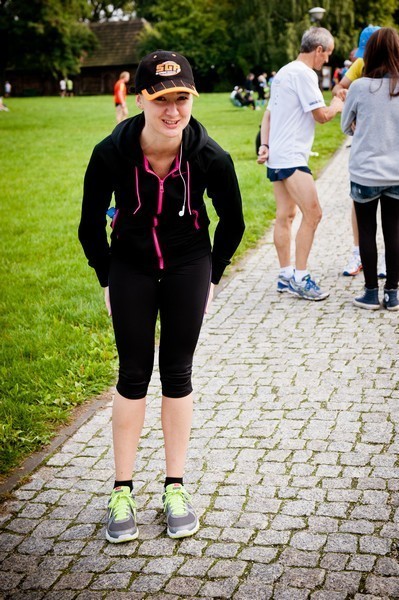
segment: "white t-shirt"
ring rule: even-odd
[[[296,60],[281,68],[276,75],[271,86],[271,97],[267,108],[271,113],[270,125],[268,166],[272,168],[289,168],[307,165],[314,138],[315,123],[311,110],[326,106],[318,84],[318,78],[316,72],[301,61]]]

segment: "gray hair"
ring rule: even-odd
[[[320,27],[313,27],[304,32],[302,37],[301,44],[300,52],[305,53],[309,53],[316,49],[318,46],[322,46],[324,52],[325,51],[334,44],[334,39],[331,33],[327,29]]]

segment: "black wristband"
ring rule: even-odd
[[[260,147],[264,146],[269,149],[269,145],[267,144],[260,144]]]

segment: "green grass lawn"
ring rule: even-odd
[[[0,305],[1,333],[0,444],[0,474],[6,474],[31,452],[48,443],[59,427],[68,421],[72,408],[107,389],[115,380],[116,359],[111,326],[103,305],[103,296],[93,270],[88,267],[77,237],[84,172],[94,145],[113,129],[115,120],[112,97],[97,97],[8,99],[9,112],[0,112],[0,207],[2,245]],[[206,127],[210,135],[231,153],[236,166],[242,192],[247,230],[235,261],[257,243],[274,217],[274,205],[271,185],[265,179],[265,168],[256,164],[255,138],[264,111],[233,108],[227,94],[204,94],[194,103],[194,114]],[[314,148],[321,156],[311,159],[310,165],[316,176],[343,139],[337,117],[333,122],[318,128]],[[134,98],[129,98],[130,114],[136,113]]]

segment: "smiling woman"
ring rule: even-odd
[[[145,116],[145,124],[140,139],[141,146],[154,171],[159,177],[164,178],[167,174],[171,164],[181,145],[182,133],[190,121],[193,101],[192,95],[186,92],[171,92],[171,93],[159,96],[154,100],[149,100],[142,94],[138,95],[136,101],[137,107],[144,111]]]
[[[143,58],[136,73],[136,103],[142,113],[119,124],[112,134],[95,147],[86,174],[79,237],[90,265],[95,269],[100,283],[105,290],[105,303],[112,318],[119,359],[119,377],[113,407],[113,433],[116,480],[109,503],[106,539],[114,543],[132,540],[138,536],[132,475],[145,414],[146,395],[153,369],[156,319],[160,316],[159,368],[162,386],[162,424],[165,445],[166,473],[163,500],[168,536],[175,538],[190,536],[198,530],[199,522],[183,484],[183,476],[191,428],[193,401],[191,378],[193,357],[205,312],[212,298],[213,286],[217,284],[240,242],[244,229],[240,191],[231,157],[207,134],[204,127],[191,116],[194,95],[198,97],[190,65],[184,56],[159,49]],[[212,247],[208,231],[209,222],[203,196],[205,192],[212,200],[218,219]],[[116,203],[110,247],[107,238],[105,217],[113,194]]]

